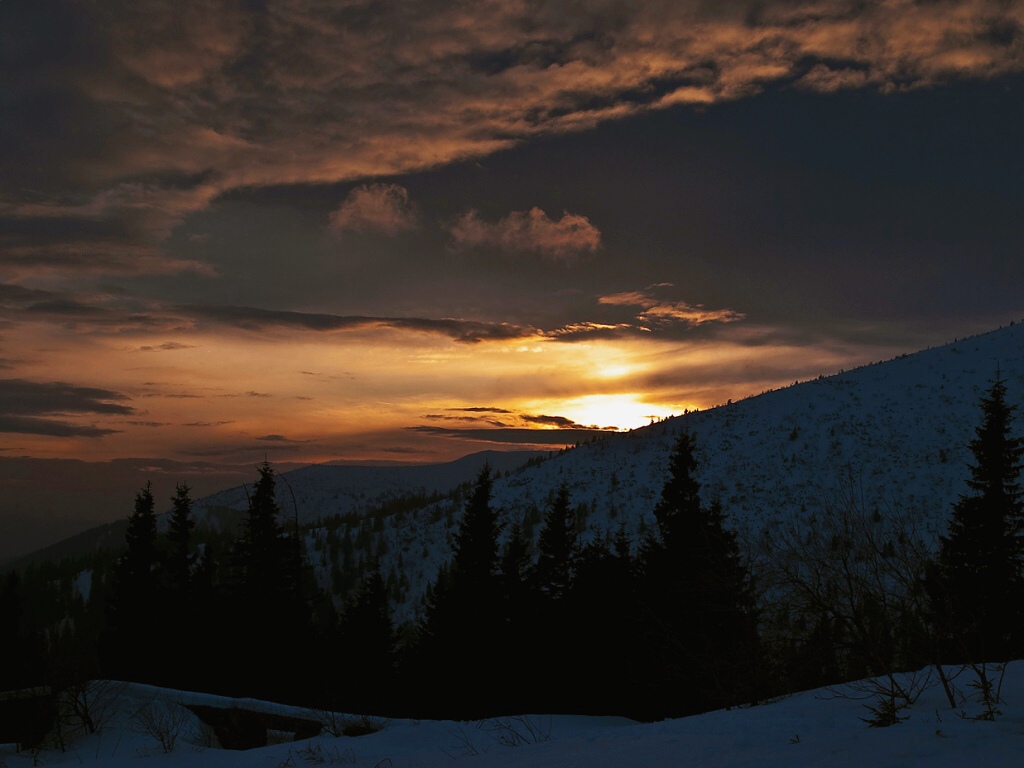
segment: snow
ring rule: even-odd
[[[84,603],[88,602],[91,594],[93,578],[93,569],[85,569],[77,574],[72,582],[72,587],[73,593],[79,595],[82,599]]]
[[[826,506],[852,500],[864,510],[892,511],[934,544],[946,526],[952,503],[967,489],[969,442],[980,419],[979,401],[999,370],[1006,383],[1008,403],[1024,405],[1024,322],[942,346],[776,390],[708,410],[669,419],[628,433],[612,434],[518,470],[535,452],[473,454],[450,464],[414,466],[312,466],[282,474],[277,497],[287,519],[293,511],[292,493],[301,521],[313,525],[341,514],[367,514],[383,503],[413,492],[444,492],[475,477],[484,458],[498,471],[491,500],[505,526],[532,507],[542,511],[561,482],[568,484],[572,503],[587,506],[585,541],[614,534],[622,524],[637,542],[645,529],[654,528],[653,509],[664,482],[669,456],[679,433],[685,429],[696,437],[703,501],[720,500],[728,525],[738,533],[747,554],[754,557],[766,529],[805,525]],[[353,558],[378,556],[384,573],[400,568],[409,584],[405,600],[394,607],[397,622],[415,618],[422,593],[451,555],[450,542],[462,507],[447,500],[383,519],[368,549],[356,545]],[[237,487],[196,502],[198,516],[217,526],[222,508],[245,508],[245,492]],[[332,564],[325,554],[326,527],[315,527],[306,534],[321,586],[330,585]]]
[[[885,768],[889,766],[929,766],[933,768],[982,765],[991,768],[1020,765],[1024,754],[1024,661],[1008,664],[999,716],[993,722],[973,719],[984,710],[971,700],[951,711],[939,686],[933,683],[904,714],[907,720],[887,728],[870,728],[861,720],[869,715],[861,698],[864,685],[845,686],[795,694],[770,703],[649,724],[636,723],[623,718],[536,715],[463,723],[449,721],[381,720],[382,731],[361,737],[325,736],[240,752],[204,747],[182,734],[171,753],[165,755],[155,738],[142,732],[130,714],[144,704],[183,702],[227,705],[232,700],[138,685],[122,686],[114,715],[101,733],[76,740],[68,751],[46,750],[37,755],[42,765],[85,764],[89,766],[175,768],[182,766],[267,767],[349,763],[384,768],[436,768],[460,765],[470,768],[499,768],[528,765],[538,768],[604,768],[684,765],[695,767],[743,768],[754,766]],[[0,746],[0,763],[12,768],[33,765],[33,756]],[[310,711],[246,699],[244,707],[309,717]],[[512,733],[539,735],[513,747],[501,743]],[[193,733],[197,724],[191,716],[185,731]]]

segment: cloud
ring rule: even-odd
[[[146,345],[138,347],[138,351],[148,352],[151,351],[173,351],[196,348],[195,345],[191,345],[174,341],[170,342],[166,342],[158,345]]]
[[[125,395],[109,390],[77,386],[61,382],[42,383],[19,379],[0,379],[0,411],[6,414],[33,415],[52,413],[95,413],[124,415],[134,413],[134,408],[115,402],[128,399]]]
[[[861,88],[867,85],[869,74],[866,70],[850,68],[832,68],[824,64],[818,64],[813,67],[796,82],[797,87],[820,92],[833,92],[845,89]]]
[[[347,231],[366,232],[378,232],[392,236],[416,226],[417,216],[410,203],[408,192],[404,187],[394,184],[375,183],[353,189],[339,207],[330,216],[330,229],[337,234]]]
[[[630,3],[351,3],[239,3],[235,0],[194,0],[183,5],[159,0],[82,0],[52,14],[40,3],[4,3],[10,21],[0,29],[0,47],[19,52],[0,61],[0,117],[7,170],[0,182],[0,245],[5,251],[5,270],[21,270],[152,272],[210,269],[199,262],[166,258],[158,246],[177,224],[231,190],[274,185],[336,183],[416,171],[489,154],[534,137],[585,130],[604,122],[684,104],[701,105],[748,97],[773,82],[821,91],[858,87],[886,92],[931,87],[968,78],[992,78],[1024,71],[1024,7],[999,0],[857,2],[842,0],[711,3],[704,0],[646,0]],[[599,234],[581,216],[542,221],[537,243],[530,212],[518,214],[508,235],[474,217],[461,221],[461,235],[473,242],[511,241],[557,255],[596,248]],[[340,226],[402,227],[404,209],[378,192],[375,206],[339,208]],[[32,219],[37,237],[7,230]]]
[[[531,424],[536,424],[553,427],[560,429],[602,429],[597,427],[583,425],[565,417],[561,416],[535,415],[524,415],[520,417],[525,421]],[[613,430],[616,428],[603,428]]]
[[[542,445],[567,445],[592,439],[605,433],[598,429],[535,429],[523,428],[461,429],[422,425],[409,427],[405,429],[423,434],[463,440],[509,444]]]
[[[473,342],[514,339],[535,336],[537,332],[534,328],[505,323],[494,323],[446,318],[441,319],[358,316],[345,316],[232,306],[193,306],[179,306],[179,310],[196,318],[251,331],[260,331],[275,327],[299,329],[322,332],[374,329],[382,328],[440,334],[461,342]]]
[[[279,434],[270,434],[254,438],[260,441],[285,443],[298,444],[309,442],[308,440],[297,440],[289,438]]]
[[[555,221],[539,208],[535,207],[527,212],[514,212],[495,223],[484,222],[475,210],[468,211],[449,226],[449,232],[457,246],[465,248],[494,248],[514,252],[531,251],[555,258],[567,258],[597,250],[601,241],[600,231],[590,223],[587,217],[565,212],[560,220]]]
[[[694,327],[708,323],[729,323],[745,319],[743,314],[730,309],[710,310],[699,304],[693,305],[680,301],[662,301],[643,291],[628,291],[600,297],[599,304],[615,306],[640,307],[642,311],[635,316],[643,323],[654,326],[678,322]]]
[[[13,433],[60,437],[100,437],[118,433],[119,430],[72,424],[68,422],[50,419],[0,414],[0,433]]]
[[[0,379],[0,432],[62,437],[99,437],[119,432],[114,429],[77,424],[61,419],[49,418],[55,415],[82,414],[126,415],[134,413],[134,408],[115,401],[125,401],[127,397],[115,391],[88,387],[83,387],[61,382],[44,383],[18,379]]]

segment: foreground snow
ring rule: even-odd
[[[1024,758],[1024,661],[1010,664],[1003,686],[1002,714],[992,723],[973,719],[983,708],[967,700],[961,710],[951,711],[937,685],[925,691],[912,708],[902,711],[907,720],[889,728],[870,728],[860,719],[869,716],[855,686],[800,693],[769,704],[649,724],[614,717],[532,716],[467,723],[405,720],[377,721],[384,729],[362,737],[320,737],[242,752],[227,751],[201,744],[199,724],[189,715],[172,753],[165,754],[154,736],[146,733],[132,714],[142,705],[165,706],[173,702],[225,703],[213,697],[133,685],[119,691],[117,711],[101,734],[78,739],[68,751],[46,750],[37,757],[42,765],[86,763],[91,766],[173,767],[182,765],[260,767],[355,764],[383,768],[429,768],[457,764],[472,768],[533,765],[539,768],[673,766],[850,766],[880,768],[887,766],[1020,766]],[[31,755],[0,747],[0,764],[13,768],[34,764]],[[249,701],[247,707],[309,717],[309,711]],[[967,693],[966,676],[958,684]]]

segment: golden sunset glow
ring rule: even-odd
[[[335,13],[316,3],[252,4],[201,0],[174,8],[144,0],[114,11],[105,0],[80,0],[72,13],[50,13],[44,4],[0,2],[0,32],[16,36],[14,58],[0,58],[5,94],[0,121],[0,459],[155,460],[190,462],[204,472],[255,461],[440,461],[483,449],[554,448],[696,408],[702,409],[999,325],[1020,315],[1021,160],[1014,128],[1024,120],[1024,6],[990,0],[955,3],[708,3],[704,2],[428,4],[354,3]]]

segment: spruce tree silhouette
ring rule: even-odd
[[[179,483],[176,487],[176,492],[172,500],[172,511],[168,531],[169,551],[166,560],[166,567],[170,588],[180,596],[187,596],[190,584],[190,571],[192,563],[192,533],[195,527],[195,521],[192,516],[192,503],[189,486],[185,483]]]
[[[756,698],[761,655],[756,616],[749,574],[740,557],[734,534],[723,527],[723,514],[717,502],[705,507],[700,501],[694,438],[683,432],[671,457],[669,475],[654,511],[660,538],[648,541],[644,549],[642,602],[646,610],[645,628],[651,644],[650,666],[640,671],[650,693],[649,704],[659,710],[647,716],[679,715],[738,703]]]
[[[108,608],[108,629],[102,642],[101,661],[107,674],[118,679],[141,681],[151,679],[159,662],[152,656],[151,645],[159,632],[158,620],[160,607],[162,602],[157,578],[156,517],[150,482],[136,494],[133,513],[129,516],[125,539],[127,548],[116,567],[114,577],[115,582]]]
[[[343,693],[344,711],[381,714],[391,703],[395,695],[395,637],[388,588],[378,562],[374,562],[372,569],[363,579],[345,609],[341,623],[342,652],[344,659],[339,693]]]
[[[494,677],[495,655],[500,635],[503,597],[498,570],[498,525],[496,512],[490,506],[492,479],[490,467],[485,464],[479,475],[456,534],[450,570],[439,578],[431,592],[420,634],[416,665],[418,675],[428,685],[442,685],[449,693],[449,708],[443,709],[445,717],[474,718],[494,714],[504,694]]]
[[[554,499],[545,514],[544,521],[538,540],[538,559],[535,570],[535,580],[541,595],[553,602],[561,601],[568,592],[572,578],[574,562],[577,554],[578,540],[576,529],[576,517],[570,506],[570,498],[567,484],[563,481],[558,488]]]
[[[502,550],[500,562],[500,588],[503,598],[503,611],[496,655],[503,660],[504,676],[507,681],[505,703],[510,710],[524,711],[534,699],[531,695],[537,673],[536,659],[539,651],[536,632],[537,614],[530,576],[531,564],[531,541],[526,535],[522,518],[512,521]]]
[[[280,511],[276,499],[276,483],[272,466],[266,461],[258,468],[259,476],[250,496],[242,537],[237,546],[238,585],[232,608],[237,649],[233,656],[237,691],[279,699],[294,699],[302,695],[301,686],[310,684],[301,671],[311,660],[299,653],[302,639],[308,632],[308,613],[299,596],[293,559],[294,549],[286,538],[278,518]]]
[[[167,533],[167,547],[164,559],[165,581],[165,601],[161,635],[154,639],[154,650],[162,660],[159,682],[170,685],[190,686],[200,682],[201,650],[198,644],[190,640],[199,621],[198,607],[192,581],[192,569],[194,558],[192,547],[192,533],[195,527],[188,484],[179,483],[171,500],[172,510]]]
[[[928,583],[936,624],[943,642],[943,660],[977,662],[1003,660],[1024,650],[1021,627],[1022,571],[1021,555],[1022,511],[1020,477],[1024,440],[1010,435],[1016,407],[1006,404],[1006,385],[998,375],[981,401],[982,419],[969,446],[975,460],[970,466],[969,495],[963,495],[954,506],[947,534],[941,537],[937,564],[929,574]]]

